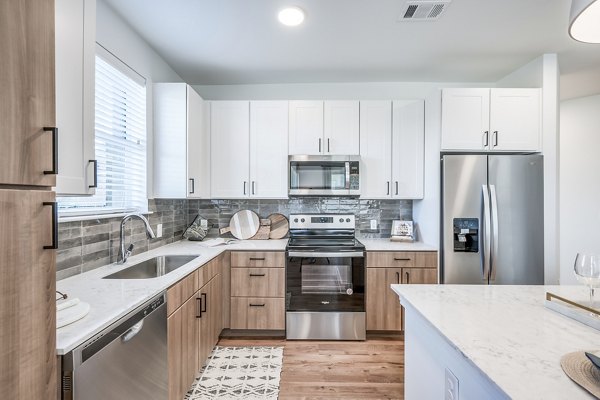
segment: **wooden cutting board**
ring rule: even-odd
[[[289,222],[287,218],[283,215],[279,213],[273,213],[268,216],[268,218],[271,222],[269,239],[282,239],[288,234],[289,230]]]

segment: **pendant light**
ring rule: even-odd
[[[600,0],[572,0],[571,9],[569,31],[570,36],[577,41],[588,43],[600,43]]]

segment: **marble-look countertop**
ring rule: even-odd
[[[571,299],[585,300],[589,294],[587,288],[575,286],[416,285],[392,285],[392,289],[400,296],[401,303],[416,310],[458,351],[510,397],[516,399],[569,399],[590,398],[588,394],[565,375],[560,366],[560,357],[567,353],[584,350],[600,350],[600,332],[544,307],[546,290]]]
[[[389,252],[398,251],[416,252],[427,251],[437,251],[437,248],[434,246],[426,244],[422,242],[393,242],[388,238],[371,239],[363,238],[358,238],[359,241],[365,245],[367,251],[391,251]]]
[[[281,240],[253,240],[239,241],[233,244],[214,247],[207,247],[201,242],[181,241],[158,248],[129,258],[126,264],[122,265],[113,264],[101,267],[82,274],[73,276],[57,282],[57,290],[68,294],[69,298],[78,298],[82,301],[90,304],[90,312],[82,319],[70,325],[57,329],[57,354],[62,355],[67,353],[147,301],[164,291],[169,287],[199,267],[225,251],[243,250],[248,251],[284,251],[287,244],[287,239]],[[199,255],[194,260],[164,276],[150,279],[101,279],[103,277],[142,261],[159,255]]]

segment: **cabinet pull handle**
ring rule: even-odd
[[[252,181],[252,195],[256,194],[255,193],[255,181]]]
[[[246,186],[247,182],[245,180],[243,183],[243,194],[246,195]]]
[[[207,294],[205,293],[201,293],[202,300],[201,304],[203,308],[202,310],[201,308],[201,312],[207,312]]]
[[[198,302],[198,315],[197,313],[196,318],[202,319],[202,299],[201,297],[197,297],[196,299]]]
[[[494,137],[494,142],[493,147],[496,147],[498,144],[498,131],[494,131],[493,133]]]
[[[390,183],[391,182],[387,181],[387,195],[390,195]]]
[[[410,282],[410,276],[409,272],[405,272],[406,279],[406,283],[409,284]]]
[[[190,189],[189,194],[191,194],[195,193],[195,179],[193,178],[189,178],[189,180],[191,184],[191,191]]]
[[[318,141],[318,150],[320,154],[321,152],[321,140],[323,139],[319,138]]]
[[[396,272],[397,279],[397,283],[400,284],[400,273],[398,272]]]
[[[328,137],[327,142],[327,151],[329,154],[330,150],[330,140]]]
[[[264,274],[254,274],[250,273],[249,276],[252,277],[263,277],[267,274],[262,273]]]
[[[249,306],[252,307],[265,307],[265,306],[264,302],[263,304],[254,304],[250,303]]]
[[[98,160],[94,160],[96,159],[92,160],[89,160],[89,164],[90,163],[94,164],[93,183],[92,185],[89,185],[89,188],[97,188],[98,186]]]
[[[58,127],[44,127],[42,131],[48,132],[48,131],[52,132],[52,170],[48,171],[47,170],[43,171],[44,175],[58,175]]]
[[[395,183],[395,195],[398,195],[399,193],[399,185],[397,180]]]
[[[410,258],[394,258],[395,261],[409,261],[412,259]]]
[[[266,259],[263,257],[250,257],[249,260],[252,261],[263,261]]]
[[[483,138],[484,140],[484,147],[488,147],[489,145],[489,131],[485,131],[484,134]]]
[[[44,245],[42,249],[58,249],[58,211],[57,202],[43,202],[43,206],[52,206],[52,245]]]

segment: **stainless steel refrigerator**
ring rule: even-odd
[[[457,155],[453,154],[442,156],[441,256],[441,282],[449,284],[544,284],[543,170],[543,159],[541,155],[487,155],[473,154]]]

